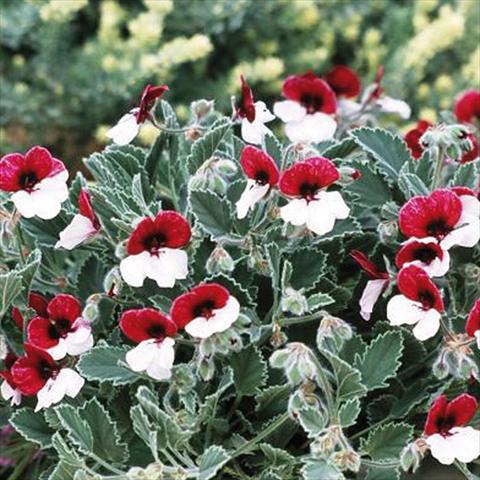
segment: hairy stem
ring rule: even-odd
[[[433,181],[432,189],[434,190],[440,185],[441,179],[441,174],[443,169],[444,161],[444,151],[443,147],[439,147],[437,153],[437,155],[435,161],[435,167]]]

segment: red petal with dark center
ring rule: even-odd
[[[191,234],[191,229],[186,219],[181,215],[173,211],[163,211],[158,214],[154,220],[150,218],[146,218],[140,222],[130,236],[127,246],[127,251],[129,255],[134,255],[146,251],[156,252],[161,248],[180,248],[184,246],[189,242]]]
[[[372,279],[388,279],[388,273],[380,271],[378,268],[374,263],[370,261],[367,255],[362,252],[358,250],[351,250],[350,255],[359,265],[366,274]]]
[[[410,265],[401,269],[397,277],[397,284],[398,288],[403,295],[408,298],[422,303],[423,307],[428,309],[433,308],[440,312],[444,311],[443,299],[437,287],[428,276],[424,270],[414,265]]]
[[[443,424],[442,420],[445,415],[447,404],[446,395],[439,395],[433,402],[428,413],[425,425],[424,430],[425,435],[429,436],[440,432],[442,428]]]
[[[427,265],[437,258],[442,260],[444,255],[443,251],[438,243],[434,242],[424,243],[417,241],[412,241],[402,246],[397,253],[395,260],[397,267],[400,268],[406,263],[418,260]]]
[[[236,106],[236,112],[240,118],[246,118],[251,124],[255,119],[256,114],[254,102],[254,98],[252,90],[246,82],[246,81],[242,74],[241,79],[241,95],[240,104]]]
[[[298,102],[307,109],[307,113],[323,112],[328,114],[332,114],[336,112],[336,97],[334,92],[326,82],[311,72],[308,72],[303,75],[294,75],[287,77],[283,85],[283,95],[288,99]]]
[[[6,191],[13,192],[21,190],[30,190],[39,182],[45,178],[55,175],[66,169],[61,161],[53,158],[48,150],[39,146],[35,146],[27,152],[24,156],[16,153],[4,156],[0,161],[0,189]]]
[[[148,118],[156,100],[160,98],[165,92],[169,90],[168,86],[164,85],[157,86],[147,85],[142,91],[140,103],[139,110],[136,114],[136,119],[138,124],[142,123]]]
[[[463,154],[460,160],[460,163],[466,163],[474,160],[478,158],[479,156],[479,146],[478,142],[473,134],[474,133],[470,133],[469,132],[468,137],[472,145],[472,148],[467,152]]]
[[[465,123],[471,123],[475,118],[480,119],[480,90],[468,90],[461,95],[457,101],[455,105],[455,114],[458,120]]]
[[[95,229],[100,230],[100,225],[92,206],[90,193],[85,189],[82,188],[79,193],[78,200],[79,213],[83,216],[89,218],[91,222]]]
[[[38,316],[44,317],[48,316],[47,310],[48,300],[43,296],[39,294],[34,292],[30,292],[28,299],[28,307],[34,309]],[[24,319],[19,309],[13,306],[12,311],[12,317],[16,324],[20,329],[24,329],[23,328]]]
[[[160,340],[168,336],[175,336],[177,329],[175,324],[170,318],[159,311],[151,308],[143,308],[145,309],[130,310],[123,312],[120,321],[120,327],[123,333],[131,340],[138,343],[149,339],[156,338]]]
[[[428,196],[416,196],[411,199],[400,209],[399,216],[399,224],[401,232],[408,237],[414,237],[421,238],[429,236],[433,236],[440,240],[452,230],[459,220],[462,212],[462,205],[458,196],[449,189],[440,189],[435,191]]]
[[[339,179],[340,175],[337,168],[329,159],[321,157],[316,157],[297,163],[282,173],[279,185],[282,193],[289,196],[301,196],[305,198],[311,198],[317,191],[330,185]]]
[[[475,332],[480,330],[480,297],[475,303],[472,308],[469,314],[466,325],[465,330],[468,335],[472,337],[475,337]]]
[[[17,386],[24,395],[31,396],[37,394],[39,390],[43,387],[48,380],[58,372],[59,368],[53,359],[47,352],[25,343],[25,355],[19,358],[13,365],[11,369],[13,379]]]
[[[183,328],[192,320],[200,316],[204,316],[208,318],[212,310],[223,308],[226,304],[230,296],[228,290],[220,284],[214,283],[197,285],[191,291],[176,298],[171,307],[170,315],[178,328]]]
[[[475,397],[471,395],[467,394],[461,394],[447,404],[446,413],[447,418],[452,417],[454,420],[454,427],[464,426],[470,422],[470,421],[475,415],[478,408],[478,403]]]
[[[36,316],[28,323],[27,330],[28,339],[29,343],[40,349],[46,350],[57,345],[61,337],[54,324],[50,322],[47,318]]]
[[[360,91],[361,85],[358,75],[350,68],[344,65],[336,65],[330,72],[326,74],[325,79],[329,85],[338,96],[343,96],[349,98],[357,96]]]
[[[424,148],[420,143],[420,139],[427,129],[433,125],[425,120],[421,120],[417,123],[416,127],[408,131],[405,135],[404,139],[406,143],[412,154],[413,158],[418,159],[423,154]]]
[[[47,308],[49,318],[56,322],[66,320],[70,325],[74,323],[77,318],[81,316],[81,306],[78,300],[73,296],[66,294],[59,294],[50,301]]]
[[[277,184],[279,179],[279,170],[274,160],[267,153],[260,149],[253,146],[248,146],[243,149],[241,156],[241,165],[244,172],[248,178],[256,180],[259,184],[263,185],[268,184],[272,186]]]

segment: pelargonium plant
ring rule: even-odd
[[[480,454],[479,414],[480,278],[480,220],[478,148],[479,92],[467,91],[438,125],[421,122],[405,136],[377,127],[381,114],[410,116],[408,104],[388,96],[381,85],[383,69],[363,92],[357,74],[343,65],[320,77],[311,72],[286,78],[279,101],[270,107],[255,97],[245,78],[241,79],[241,98],[232,100],[232,114],[224,117],[207,99],[192,103],[189,123],[180,126],[167,100],[167,86],[147,86],[136,106],[109,133],[115,143],[84,160],[88,175],[68,173],[61,159],[41,146],[0,159],[1,249],[0,299],[3,417],[1,467],[12,479],[73,480],[245,479],[282,480],[399,479],[402,471],[416,471],[426,457],[457,468],[466,478],[474,478]],[[129,144],[145,121],[157,126],[159,135],[149,151]],[[272,132],[282,133],[283,122],[287,141],[282,144]]]

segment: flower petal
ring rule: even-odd
[[[452,445],[455,457],[461,462],[469,463],[476,459],[480,456],[480,431],[470,427],[455,427],[449,431],[454,434],[452,438]]]
[[[422,319],[424,315],[424,311],[422,309],[422,303],[409,299],[403,295],[394,295],[389,301],[387,305],[387,318],[391,325],[400,325],[407,324],[411,325],[416,323]]]
[[[300,226],[305,224],[309,215],[308,204],[305,199],[294,199],[290,200],[288,204],[280,208],[280,214],[282,219],[286,222],[296,226]]]
[[[293,142],[319,142],[333,138],[337,127],[337,124],[331,116],[320,112],[318,112],[311,115],[306,115],[301,121],[291,122],[287,122],[285,126],[285,131],[288,138]]]
[[[54,248],[63,248],[70,250],[74,248],[96,233],[97,232],[90,219],[80,214],[76,214],[69,225],[59,233],[59,242],[58,240]]]
[[[134,287],[141,287],[143,284],[146,277],[146,271],[147,265],[150,260],[150,254],[145,251],[136,255],[130,255],[120,262],[120,270],[122,277],[127,284]]]
[[[383,97],[377,100],[376,105],[382,112],[386,113],[397,114],[401,118],[405,120],[411,117],[411,109],[409,105],[405,102],[401,100],[396,99],[389,97]]]
[[[441,463],[445,465],[449,465],[453,463],[455,459],[455,455],[452,449],[452,445],[450,441],[449,442],[449,437],[445,437],[440,434],[433,434],[435,435],[428,436],[425,440],[428,445],[429,445],[432,456],[438,460]]]
[[[389,281],[388,279],[378,279],[374,280],[370,280],[368,281],[360,299],[359,303],[361,310],[360,314],[364,320],[369,320],[374,307],[383,290],[384,290]]]
[[[414,336],[420,341],[424,341],[436,335],[440,327],[440,319],[441,315],[438,311],[434,309],[429,309],[425,314],[418,322],[413,331]]]
[[[130,143],[137,135],[139,131],[140,126],[137,122],[135,114],[130,112],[121,117],[121,118],[117,124],[108,131],[106,135],[113,140],[115,144],[121,145],[125,145]]]
[[[156,339],[149,339],[141,342],[134,348],[126,353],[126,361],[129,366],[133,371],[138,372],[145,371],[152,362],[157,352]]]
[[[295,101],[289,100],[281,101],[275,103],[273,108],[274,114],[278,117],[284,122],[298,122],[302,120],[306,115],[306,109],[299,103]]]
[[[248,178],[246,187],[241,196],[240,199],[236,202],[237,218],[241,219],[245,218],[249,210],[262,198],[266,195],[270,187],[270,184],[262,185],[258,184],[255,180],[249,179]]]

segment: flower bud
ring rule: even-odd
[[[104,290],[109,297],[117,296],[120,292],[123,285],[123,281],[118,267],[114,267],[107,273],[104,279],[103,286]]]
[[[288,341],[288,337],[281,329],[280,325],[279,325],[275,323],[273,327],[273,332],[271,337],[270,338],[270,344],[276,349],[280,348],[282,346]]]
[[[461,356],[458,363],[458,374],[460,378],[467,380],[472,377],[478,379],[479,377],[479,372],[478,367],[475,362],[471,357],[467,356]]]
[[[8,353],[8,344],[7,344],[5,336],[3,334],[1,335],[0,336],[0,360],[4,360],[6,357]]]
[[[215,366],[213,357],[200,357],[197,367],[197,372],[200,377],[205,381],[209,381],[213,378],[215,371]]]
[[[310,444],[310,449],[312,454],[316,457],[325,457],[329,455],[336,447],[339,443],[341,430],[337,425],[333,425],[323,430],[321,434]]]
[[[213,111],[215,102],[212,100],[201,99],[191,103],[190,107],[191,109],[192,116],[198,121],[209,115]]]
[[[339,168],[340,178],[339,182],[340,184],[345,186],[350,184],[359,179],[362,175],[360,171],[354,168],[344,166]]]
[[[118,244],[115,249],[115,257],[119,259],[122,259],[126,257],[127,255],[126,242],[122,242]]]
[[[281,300],[281,307],[282,311],[290,313],[296,316],[303,315],[308,309],[308,305],[306,297],[301,292],[294,289],[288,286],[285,290]]]
[[[266,275],[268,272],[268,263],[262,255],[258,249],[252,248],[248,257],[247,258],[247,264],[248,268],[257,272],[262,275]]]
[[[209,175],[209,186],[211,190],[212,190],[220,195],[225,195],[227,191],[227,184],[226,182],[221,176],[217,175]]]
[[[480,282],[480,266],[470,263],[469,263],[465,265],[464,273],[465,271],[465,276],[467,280],[471,280],[475,282]]]
[[[398,226],[396,221],[384,221],[378,225],[377,229],[381,243],[386,245],[390,245],[396,242],[398,234]]]
[[[435,377],[439,379],[443,379],[447,377],[448,376],[450,372],[448,364],[444,361],[443,355],[440,355],[434,363],[432,367],[432,370]]]
[[[229,273],[233,271],[235,267],[235,264],[233,259],[230,255],[221,245],[217,245],[212,252],[207,261],[206,265],[206,269],[209,274],[214,274],[223,272],[225,273]]]
[[[237,166],[232,160],[226,159],[219,159],[219,160],[215,162],[215,169],[218,173],[219,174],[223,176],[230,177],[236,174],[238,170]]]
[[[352,449],[342,450],[334,453],[331,458],[334,464],[339,470],[344,471],[350,470],[348,471],[359,472],[361,464],[361,459],[359,455]]]
[[[201,131],[198,127],[193,126],[192,127],[186,130],[185,135],[186,140],[191,141],[189,142],[194,142],[200,138],[201,136]]]
[[[190,367],[186,364],[179,364],[173,367],[173,372],[172,383],[180,394],[185,394],[191,391],[195,386],[196,381],[192,371]]]
[[[307,346],[299,342],[294,342],[287,344],[285,348],[274,352],[270,358],[270,363],[273,368],[283,368],[289,382],[294,385],[306,380],[310,380],[316,377],[316,366],[313,360],[314,359],[313,354]]]
[[[82,312],[82,317],[89,322],[94,322],[98,318],[99,312],[99,308],[98,306],[102,296],[98,294],[94,294],[87,298],[86,304]]]
[[[414,473],[418,468],[420,464],[424,454],[424,448],[421,448],[421,443],[424,441],[417,440],[412,442],[405,446],[400,455],[400,464],[402,469],[406,472],[410,472]]]
[[[353,337],[353,331],[350,325],[342,319],[326,314],[322,319],[318,328],[316,341],[319,349],[326,348],[332,351],[339,351],[345,342]]]

